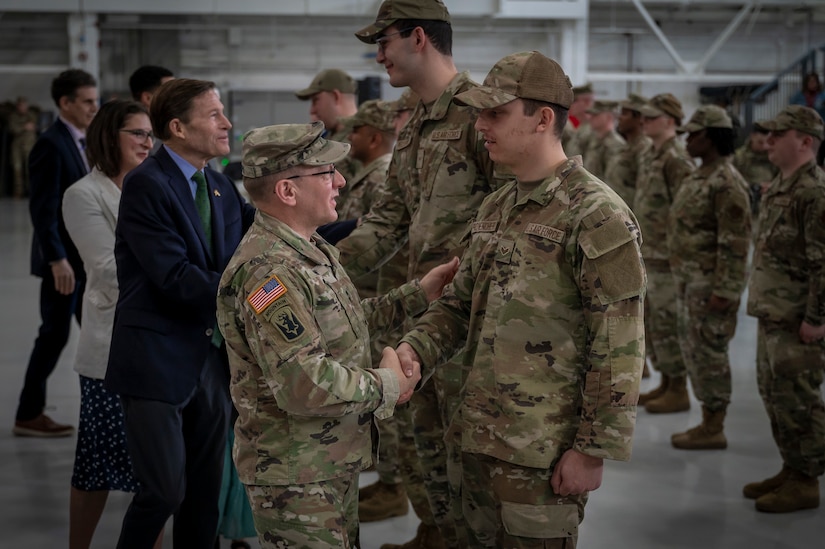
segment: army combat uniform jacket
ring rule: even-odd
[[[549,469],[569,447],[595,457],[629,460],[644,355],[643,302],[646,279],[639,248],[641,239],[634,216],[614,192],[583,169],[578,157],[566,161],[555,174],[519,200],[516,182],[512,182],[485,199],[472,226],[470,243],[455,279],[404,339],[415,348],[422,360],[422,375],[429,376],[432,367],[444,362],[467,345],[466,359],[472,367],[462,393],[463,399],[455,422],[460,424],[462,451],[483,454],[526,467]]]
[[[354,474],[370,464],[372,415],[379,419],[391,416],[400,392],[396,375],[388,370],[371,369],[369,327],[388,329],[401,324],[406,314],[417,314],[426,307],[426,297],[417,282],[409,283],[383,297],[362,301],[337,259],[337,251],[315,233],[310,244],[278,220],[258,210],[255,221],[222,275],[218,296],[218,324],[226,340],[231,372],[230,392],[239,417],[236,423],[234,458],[241,482],[247,485],[287,485],[311,483]]]
[[[640,164],[642,158],[652,146],[652,142],[650,138],[644,135],[640,135],[634,140],[626,143],[624,147],[616,156],[615,160],[607,164],[605,175],[602,179],[619,194],[628,206],[633,207]]]
[[[796,329],[803,320],[814,326],[825,324],[825,280],[823,268],[825,264],[825,172],[810,161],[788,179],[776,178],[763,198],[754,252],[748,303],[748,314],[768,321],[782,323]]]

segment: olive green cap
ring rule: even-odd
[[[799,105],[791,105],[782,110],[776,117],[770,120],[758,121],[757,125],[769,131],[781,131],[793,129],[803,133],[811,135],[821,140],[825,138],[825,129],[823,126],[823,120],[817,111],[808,107]]]
[[[364,43],[374,44],[379,36],[387,28],[397,21],[404,19],[432,20],[450,23],[450,15],[442,0],[385,0],[380,7],[374,23],[356,32],[355,36]]]
[[[593,88],[592,83],[588,82],[585,84],[571,88],[575,99],[581,95],[589,94],[593,94],[594,92]]]
[[[663,115],[667,115],[679,121],[684,118],[684,114],[680,101],[673,95],[669,93],[663,93],[655,96],[650,99],[646,105],[642,107],[640,111],[643,117],[656,118]]]
[[[643,96],[634,93],[630,93],[626,99],[620,102],[620,107],[623,109],[627,109],[636,112],[640,113],[643,106],[648,103],[649,99]]]
[[[327,140],[322,137],[324,129],[323,123],[318,121],[311,124],[293,124],[273,125],[251,130],[243,138],[242,161],[242,173],[245,178],[257,178],[282,172],[297,165],[320,166],[337,162],[346,157],[350,148],[349,144]]]
[[[598,114],[606,112],[614,112],[618,109],[619,103],[616,101],[600,100],[596,100],[591,107],[586,110],[587,113],[592,114]]]
[[[344,71],[337,69],[327,69],[318,73],[312,81],[309,87],[295,92],[297,98],[303,100],[309,99],[314,95],[322,91],[331,91],[338,90],[343,93],[351,94],[357,92],[357,85],[354,79]]]
[[[705,105],[698,108],[693,114],[687,124],[678,128],[676,132],[683,133],[692,133],[707,128],[724,128],[733,129],[732,121],[728,114],[721,107],[714,105]]]
[[[356,114],[343,120],[343,123],[353,128],[357,128],[361,126],[369,126],[385,132],[395,132],[394,124],[395,112],[393,108],[393,103],[375,99],[366,101],[360,105]]]

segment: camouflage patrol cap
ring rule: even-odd
[[[329,91],[338,90],[343,93],[355,93],[357,89],[357,85],[354,79],[350,75],[343,71],[338,69],[326,69],[318,73],[312,81],[309,87],[295,92],[297,98],[303,100],[307,100],[317,93],[324,91]]]
[[[798,131],[815,137],[821,140],[825,138],[825,130],[821,116],[815,110],[805,106],[797,105],[791,105],[782,110],[776,117],[770,120],[757,121],[757,125],[769,131],[782,131],[790,129],[794,129]]]
[[[355,36],[364,43],[374,44],[383,31],[398,20],[410,19],[444,21],[450,24],[450,15],[442,0],[385,0],[380,7],[374,23],[356,32]]]
[[[724,128],[733,129],[732,121],[728,114],[721,107],[714,105],[705,105],[698,108],[693,114],[687,124],[676,129],[678,133],[692,133],[707,128]]]
[[[592,83],[588,82],[580,86],[573,87],[572,90],[574,98],[578,98],[580,95],[593,94],[594,92],[593,88]]]
[[[544,101],[568,108],[573,100],[572,86],[568,77],[558,63],[536,51],[511,54],[503,58],[495,64],[485,79],[482,85],[456,95],[452,101],[460,105],[468,105],[475,108],[491,108],[503,105],[518,98]]]
[[[640,111],[643,117],[656,118],[663,115],[667,115],[679,121],[684,118],[684,114],[681,103],[676,97],[669,93],[665,93],[657,95],[650,99],[646,105],[642,107]]]
[[[311,124],[293,124],[273,125],[251,130],[243,137],[242,174],[245,178],[256,178],[278,173],[297,165],[319,166],[338,162],[347,156],[350,148],[349,144],[326,140],[321,136],[324,130],[323,122],[318,121]]]
[[[620,102],[620,108],[630,110],[636,112],[640,112],[643,106],[648,103],[649,99],[643,96],[634,93],[630,93],[626,99]]]
[[[394,132],[394,124],[395,112],[392,107],[392,103],[375,99],[366,101],[360,105],[355,115],[348,117],[343,121],[345,125],[355,128],[362,126],[369,126],[385,132]]]
[[[408,87],[397,100],[392,103],[392,108],[395,113],[414,109],[419,101],[418,95],[410,89]]]
[[[619,105],[617,101],[596,100],[591,107],[586,110],[587,113],[592,114],[598,114],[606,112],[615,112]]]

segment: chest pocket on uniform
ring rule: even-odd
[[[349,279],[336,279],[331,275],[323,277],[319,284],[319,296],[316,303],[316,317],[322,337],[330,347],[344,346],[349,347],[354,341],[366,336],[365,329],[366,323],[360,303]]]
[[[633,244],[634,237],[623,221],[617,217],[613,217],[600,226],[582,235],[578,241],[588,261],[584,268],[594,268],[600,282],[595,289],[602,303],[610,303],[639,295],[644,285],[644,275],[636,248]]]

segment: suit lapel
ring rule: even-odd
[[[88,171],[72,135],[69,129],[62,120],[58,119],[56,123],[58,130],[64,138],[64,142],[72,159],[74,160],[77,173],[85,175]]]
[[[101,174],[98,180],[98,190],[100,198],[100,202],[106,218],[113,221],[112,228],[114,231],[118,215],[118,211],[120,200],[120,192],[116,185],[107,177]],[[98,171],[93,173],[99,174]]]

